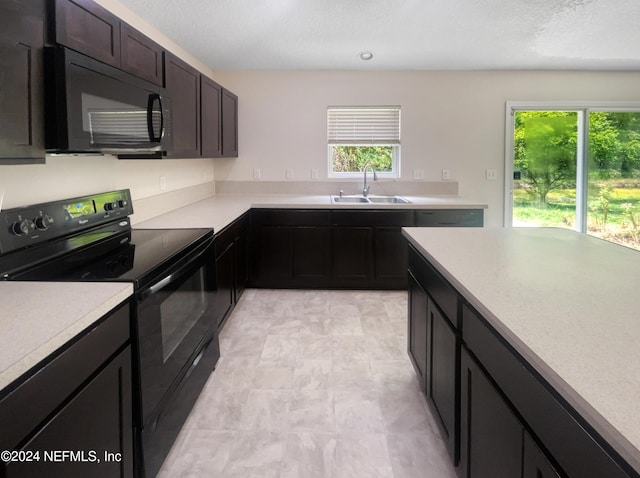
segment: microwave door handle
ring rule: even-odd
[[[162,137],[164,133],[164,114],[161,97],[158,93],[154,93],[149,95],[148,99],[147,114],[147,124],[149,136],[151,142],[160,142]],[[159,105],[160,117],[160,129],[158,137],[153,127],[153,107],[157,99]]]

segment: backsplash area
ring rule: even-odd
[[[0,191],[4,191],[4,209],[113,190],[129,188],[135,204],[141,199],[183,190],[190,192],[192,188],[203,187],[213,194],[214,176],[213,159],[202,158],[194,159],[132,160],[119,160],[113,155],[47,155],[46,164],[26,165],[0,165]],[[201,191],[192,200],[201,199]]]
[[[362,192],[363,178],[349,181],[215,181],[216,194],[296,194],[311,195],[338,194],[341,189],[346,194],[358,194]],[[377,195],[439,196],[446,195],[458,196],[458,181],[402,181],[388,180],[372,181],[370,177],[370,194]]]

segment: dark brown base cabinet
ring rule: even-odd
[[[414,225],[414,210],[392,211],[330,210],[255,209],[252,212],[251,241],[252,247],[252,266],[251,285],[255,287],[298,288],[389,289],[405,289],[407,285],[406,270],[406,243],[401,234],[401,227]]]
[[[221,329],[224,322],[228,317],[241,296],[247,284],[249,275],[248,260],[248,237],[249,217],[248,213],[239,218],[214,236],[216,263],[216,295],[215,312],[219,329]]]
[[[125,305],[105,318],[62,352],[57,353],[49,362],[0,399],[0,449],[13,451],[26,459],[0,462],[0,476],[12,477],[105,477],[134,477],[132,410],[132,385],[129,306]]]
[[[409,311],[408,352],[417,374],[428,403],[435,417],[453,463],[457,463],[459,454],[458,441],[458,420],[459,382],[456,371],[458,366],[460,342],[460,334],[456,325],[457,315],[457,298],[454,290],[450,288],[437,272],[421,259],[413,248],[409,248]]]
[[[409,245],[409,275],[408,352],[426,397],[460,478],[557,478],[561,477],[582,478],[640,477],[547,382],[491,327],[417,250]]]

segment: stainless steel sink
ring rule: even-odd
[[[337,203],[369,203],[368,199],[362,196],[331,196],[332,200],[332,202]]]
[[[398,196],[370,196],[368,198],[371,203],[375,203],[398,204],[408,204],[412,202],[402,197]]]
[[[369,197],[351,195],[349,196],[341,196],[331,195],[331,199],[332,203],[341,203],[364,204],[409,204],[412,202],[400,196],[367,196]]]

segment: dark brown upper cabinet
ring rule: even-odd
[[[238,157],[238,118],[237,113],[238,97],[212,80],[202,75],[201,80],[201,97],[202,119],[201,127],[202,157]]]
[[[121,68],[126,71],[137,76],[153,83],[159,86],[164,86],[163,65],[163,48],[144,35],[125,23],[121,23],[120,27],[121,47]]]
[[[222,97],[223,87],[201,74],[201,130],[202,152],[202,157],[221,157],[223,153],[222,132]]]
[[[44,113],[43,96],[44,86],[43,63],[44,27],[44,0],[27,2],[10,0],[0,3],[0,164],[44,163],[45,154],[44,141]]]
[[[238,157],[238,97],[231,92],[223,88],[222,95],[222,157]]]
[[[71,49],[118,68],[160,86],[164,85],[163,70],[163,48],[104,8],[90,0],[55,0],[53,11],[53,31],[52,40]]]
[[[55,0],[54,17],[54,38],[56,43],[60,44],[103,62],[119,68],[121,64],[120,19],[91,0]]]
[[[170,156],[176,158],[193,158],[201,156],[200,141],[200,73],[194,68],[170,53],[165,52],[165,84],[172,102],[173,151]]]

